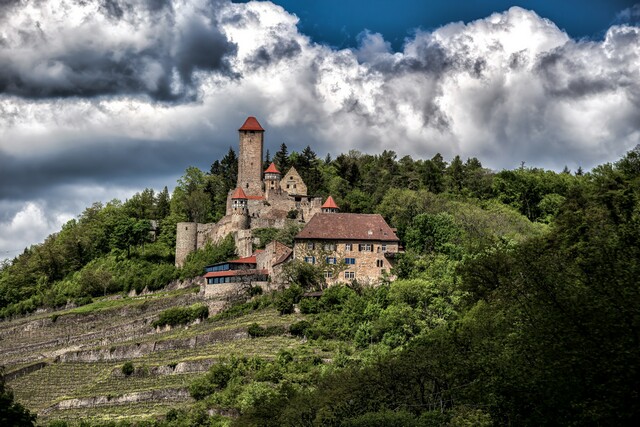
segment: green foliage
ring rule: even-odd
[[[318,266],[298,260],[293,260],[284,265],[282,274],[285,282],[298,286],[305,290],[317,290],[322,289],[324,282],[323,272]]]
[[[434,252],[443,253],[455,258],[460,258],[462,250],[460,246],[462,232],[456,223],[452,215],[445,212],[435,214],[421,214],[415,217],[407,230],[405,238],[407,249],[422,253]]]
[[[126,376],[129,376],[133,374],[135,370],[134,364],[130,361],[128,361],[124,363],[121,368],[121,372]]]
[[[276,228],[261,228],[253,230],[253,234],[254,238],[258,238],[260,243],[254,247],[256,249],[263,249],[266,245],[274,240],[276,240],[276,236],[280,233],[280,230]]]
[[[261,337],[265,337],[277,335],[282,335],[285,331],[284,327],[280,326],[274,326],[262,327],[256,323],[251,323],[248,328],[247,331],[250,337],[254,338]]]
[[[188,307],[173,307],[161,312],[158,319],[152,323],[152,327],[161,327],[167,325],[174,326],[187,324],[199,319],[199,320],[203,320],[207,318],[209,314],[208,306],[198,303]]]
[[[298,303],[303,293],[303,288],[297,285],[292,285],[277,295],[275,299],[274,304],[276,308],[280,314],[289,314],[293,312],[294,308],[294,304]]]
[[[235,254],[235,243],[232,235],[230,234],[218,244],[207,243],[204,248],[199,249],[193,252],[188,255],[180,272],[180,278],[183,279],[195,277],[203,275],[205,266],[228,260],[233,258]]]
[[[309,321],[304,320],[300,320],[302,321],[292,323],[289,327],[289,333],[295,336],[297,336],[302,337],[306,335],[311,325]]]
[[[4,375],[4,367],[0,367],[0,421],[4,425],[9,425],[19,427],[23,426],[27,427],[35,426],[36,415],[31,413],[19,403],[15,402],[14,399],[13,392],[9,389],[6,386]]]

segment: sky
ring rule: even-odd
[[[415,158],[430,158],[439,151],[445,158],[477,156],[486,167],[497,170],[525,165],[557,170],[587,168],[617,159],[640,142],[640,4],[632,1],[523,1],[515,3],[495,0],[402,1],[354,0],[235,2],[224,0],[0,0],[0,259],[14,257],[27,246],[39,242],[95,202],[124,199],[145,188],[171,188],[190,164],[205,170],[238,142],[237,130],[248,116],[256,116],[266,131],[266,149],[275,152],[284,141],[292,152],[310,145],[320,156],[356,150],[376,154],[387,148]]]

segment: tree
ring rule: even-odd
[[[273,160],[277,167],[280,172],[284,174],[287,172],[290,166],[287,145],[283,142],[280,147],[279,151],[274,155]]]
[[[170,212],[170,197],[167,186],[165,186],[162,191],[158,193],[156,200],[156,219],[161,220],[168,216]]]
[[[461,159],[459,155],[456,155],[448,167],[446,171],[446,177],[447,187],[450,192],[456,193],[460,193],[463,187],[464,183],[464,167]]]
[[[0,366],[0,425],[20,427],[25,426],[35,426],[36,415],[31,413],[19,403],[15,402],[13,392],[6,386],[4,374],[4,368]]]

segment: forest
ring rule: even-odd
[[[513,170],[493,171],[483,167],[478,158],[445,160],[438,154],[424,161],[386,151],[375,156],[354,151],[334,157],[318,158],[311,148],[289,153],[284,142],[272,158],[268,151],[265,166],[273,160],[282,172],[294,165],[308,186],[309,194],[334,197],[343,212],[380,213],[397,231],[405,250],[393,271],[399,279],[371,288],[353,282],[327,289],[319,299],[303,296],[305,291],[317,289],[321,280],[311,266],[291,266],[291,287],[269,295],[250,295],[216,316],[236,316],[270,307],[287,314],[297,307],[306,319],[289,325],[287,330],[271,330],[256,324],[248,329],[251,336],[286,333],[308,340],[345,342],[330,362],[282,350],[275,360],[235,355],[216,365],[189,388],[196,403],[188,410],[172,411],[162,420],[150,420],[147,425],[363,426],[628,425],[640,419],[640,286],[640,146],[616,161],[588,170],[556,172],[522,166]],[[231,149],[207,171],[189,166],[170,196],[166,187],[158,193],[148,188],[127,200],[94,204],[56,233],[0,267],[0,318],[12,318],[44,308],[86,304],[103,295],[161,289],[172,281],[198,276],[204,265],[233,257],[232,239],[191,254],[182,269],[174,268],[175,226],[180,221],[213,222],[224,216],[227,193],[236,185],[237,154]],[[259,230],[262,237],[290,242],[295,230]]]

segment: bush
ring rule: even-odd
[[[295,336],[299,336],[302,337],[306,335],[311,325],[308,321],[304,320],[301,321],[293,323],[289,326],[289,333]]]
[[[135,369],[135,368],[132,362],[130,361],[128,361],[123,364],[121,369],[122,373],[126,376],[129,376],[134,373]]]
[[[282,335],[285,331],[284,327],[280,326],[269,326],[265,328],[260,326],[256,323],[252,323],[248,328],[247,331],[250,336],[254,338],[259,337],[264,337],[278,335]]]
[[[167,325],[174,326],[188,324],[198,319],[203,320],[207,318],[209,314],[208,307],[202,304],[195,304],[189,307],[174,307],[161,312],[159,318],[151,324],[154,327],[158,327]]]
[[[304,314],[315,314],[319,312],[319,305],[317,299],[313,298],[302,298],[299,304],[300,312]]]
[[[277,296],[275,303],[276,309],[282,314],[288,314],[293,313],[294,304],[300,301],[303,291],[301,287],[297,285],[292,285]]]
[[[254,296],[262,295],[263,294],[263,290],[262,287],[258,286],[252,286],[248,291],[249,296],[253,297]]]

